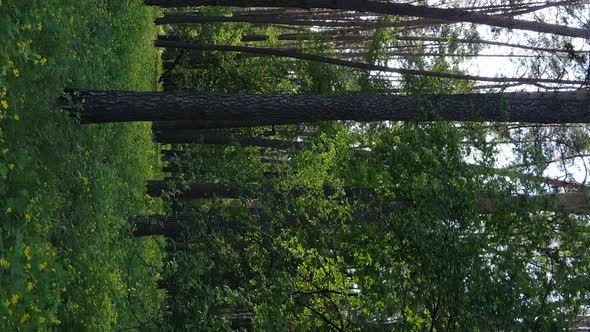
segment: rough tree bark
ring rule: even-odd
[[[491,121],[545,123],[590,123],[590,92],[585,90],[561,92],[529,92],[472,94],[409,96],[394,95],[388,96],[339,96],[283,95],[276,94],[264,95],[222,95],[218,94],[206,95],[194,95],[151,92],[133,92],[81,90],[72,93],[74,103],[68,102],[71,111],[79,115],[81,123],[94,123],[140,121],[203,120],[208,121],[213,128],[218,120],[222,126],[227,125],[228,120],[235,121],[247,120],[251,126],[307,123],[334,120],[348,120],[361,122],[390,120],[395,121],[409,121],[413,120],[432,121]],[[424,105],[429,105],[429,111],[424,110]]]
[[[489,15],[482,13],[459,9],[438,8],[423,6],[416,6],[404,3],[386,2],[366,0],[316,0],[312,1],[290,0],[145,0],[145,4],[166,7],[204,6],[204,5],[217,6],[252,7],[285,7],[310,8],[337,9],[389,15],[420,17],[445,20],[455,22],[467,22],[511,29],[526,30],[582,38],[590,38],[590,29],[577,28],[540,22],[522,20],[496,15]]]
[[[228,128],[237,128],[259,126],[259,122],[255,121],[244,120],[240,121],[233,120],[221,121],[214,121],[200,120],[197,119],[193,120],[164,121],[158,121],[153,123],[152,127],[154,131],[163,130],[176,130],[189,129],[196,130],[205,129]]]

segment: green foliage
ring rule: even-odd
[[[219,331],[256,329],[261,331],[374,330],[568,330],[575,315],[588,307],[590,259],[587,216],[570,215],[547,208],[546,201],[534,197],[546,192],[536,178],[520,179],[514,170],[500,174],[496,168],[498,149],[485,125],[442,123],[388,123],[364,125],[336,122],[313,125],[216,131],[221,135],[269,136],[276,139],[304,140],[306,148],[270,152],[251,147],[194,145],[173,147],[180,153],[168,162],[173,169],[171,195],[194,182],[218,183],[232,187],[243,196],[238,199],[215,198],[193,202],[174,200],[169,208],[145,196],[144,180],[159,178],[158,149],[152,144],[150,128],[146,123],[79,126],[54,103],[66,86],[112,89],[158,90],[159,56],[150,44],[157,32],[152,22],[156,12],[136,0],[124,2],[101,0],[72,4],[62,0],[32,1],[0,0],[0,193],[0,327],[4,330],[188,330]],[[178,88],[202,92],[251,93],[388,94],[390,85],[384,78],[326,64],[273,57],[253,57],[224,52],[196,53],[181,55],[180,67],[172,70]],[[169,33],[206,43],[239,45],[243,34],[265,33],[271,38],[260,46],[276,47],[283,28],[254,27],[244,24],[205,24],[194,27],[169,29]],[[471,92],[473,82],[405,77],[401,92],[417,96],[422,120],[437,119],[437,106],[425,103],[421,95]],[[183,233],[173,238],[132,238],[128,221],[132,216],[161,214],[167,208],[180,225]],[[550,137],[564,138],[571,154],[589,145],[585,132],[541,129],[520,132],[527,142]],[[388,44],[395,39],[387,29],[378,29],[368,48],[368,62],[387,63]],[[516,152],[541,174],[544,160],[555,152],[550,145],[528,144]],[[458,62],[450,63],[442,56],[429,61],[419,58],[408,60],[408,67],[458,73]],[[318,39],[296,41],[303,52],[332,55],[334,45]],[[200,14],[229,14],[228,9],[198,8]],[[452,37],[439,54],[458,51]],[[162,265],[164,245],[168,255]]]
[[[101,126],[79,126],[55,104],[66,86],[149,90],[157,88],[158,56],[150,44],[156,33],[152,24],[154,11],[143,6],[141,1],[96,1],[72,3],[60,0],[38,1],[0,1],[0,69],[1,106],[0,115],[0,262],[0,325],[3,330],[109,330],[134,327],[151,328],[158,317],[162,295],[155,288],[161,257],[159,245],[151,241],[131,241],[127,221],[130,216],[153,212],[158,206],[146,199],[144,192],[145,178],[154,178],[157,155],[148,125],[139,123]]]
[[[191,147],[194,178],[230,184],[241,189],[244,196],[241,200],[202,201],[194,204],[184,241],[192,241],[191,250],[176,256],[173,285],[183,290],[174,294],[174,321],[176,328],[195,328],[199,326],[222,330],[239,327],[234,315],[240,307],[251,315],[255,329],[270,331],[293,329],[304,331],[327,330],[507,330],[568,328],[575,314],[586,305],[588,260],[585,256],[587,239],[583,234],[589,225],[584,217],[574,217],[548,211],[543,203],[529,197],[544,192],[535,179],[518,182],[496,174],[497,146],[488,140],[489,132],[482,124],[426,123],[367,124],[325,123],[301,128],[279,128],[275,137],[297,139],[302,136],[309,146],[301,151],[288,151],[284,176],[272,179],[257,177],[265,167],[252,148]],[[472,84],[449,80],[408,77],[404,84],[404,92],[418,97],[425,118],[436,118],[436,105],[422,103],[422,94],[468,92]],[[435,62],[435,70],[448,70],[449,66],[442,57]],[[367,190],[365,195],[355,194],[354,188]],[[324,77],[309,75],[311,83]],[[559,250],[550,249],[559,242]],[[261,134],[253,129],[249,135]]]
[[[231,93],[244,92],[269,93],[277,91],[288,92],[294,92],[296,87],[286,77],[291,66],[290,61],[285,59],[273,57],[251,57],[247,55],[231,52],[189,52],[181,57],[176,67],[168,73],[167,80],[174,81],[175,86],[183,90],[190,90],[194,92],[218,92]],[[170,28],[166,33],[176,36],[201,43],[236,45],[241,43],[240,41],[243,34],[260,32],[260,30],[243,23],[226,23],[222,24],[205,24],[197,26]],[[227,10],[216,8],[200,9],[203,14],[219,15],[224,14]],[[273,45],[273,40],[263,43],[263,46]],[[271,36],[274,30],[269,29]],[[166,52],[163,59],[167,59]]]

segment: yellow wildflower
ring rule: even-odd
[[[26,263],[25,268],[27,271],[31,269],[31,263]]]
[[[21,318],[20,322],[23,323],[27,322],[30,318],[30,314],[28,313],[24,313],[22,317]]]
[[[9,169],[12,170],[14,169],[15,165],[11,163],[9,163],[8,166]]]
[[[0,94],[2,96],[6,96],[7,94],[7,90],[6,86],[3,86],[2,90]]]
[[[12,212],[12,208],[8,207],[6,210],[6,213],[11,213]]]
[[[7,268],[11,267],[10,266],[10,262],[9,262],[4,258],[0,258],[0,267]]]
[[[20,76],[20,72],[18,68],[15,68],[13,71],[13,73],[15,77],[19,77]]]
[[[45,65],[47,62],[47,58],[43,57],[42,57],[39,62],[41,65]]]
[[[46,269],[48,265],[47,262],[46,263],[45,261],[41,263],[39,267],[40,267],[41,271],[42,270]]]
[[[0,103],[2,106],[3,107],[1,108],[8,109],[9,106],[7,101],[5,100],[1,100]]]
[[[34,288],[34,283],[29,281],[27,284],[27,290],[30,291]]]
[[[39,317],[38,320],[39,324],[44,324],[46,322],[46,318],[44,317]]]
[[[30,261],[31,256],[30,258],[30,248],[29,246],[25,246],[24,251],[24,255],[28,261],[29,259]]]
[[[17,304],[20,297],[18,294],[13,294],[10,300],[11,304],[15,305],[16,304]]]
[[[18,114],[14,114],[14,118],[16,121],[20,120],[20,118]]]

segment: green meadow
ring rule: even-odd
[[[66,87],[106,89],[157,90],[160,65],[158,50],[151,45],[158,31],[152,22],[157,12],[138,0],[124,1],[93,0],[83,1],[51,0],[0,0],[0,185],[0,330],[62,330],[121,331],[131,329],[156,329],[164,294],[155,287],[162,266],[161,243],[156,238],[133,239],[128,219],[136,215],[158,212],[162,206],[145,195],[144,180],[158,177],[158,151],[151,139],[150,126],[144,123],[81,126],[60,108],[57,101]]]

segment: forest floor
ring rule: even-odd
[[[156,328],[155,322],[160,315],[163,296],[156,286],[161,268],[161,243],[156,239],[133,239],[127,219],[133,216],[158,212],[161,206],[145,195],[144,180],[159,177],[159,156],[157,148],[152,142],[149,123],[96,125],[80,125],[57,105],[65,87],[104,89],[157,90],[161,56],[153,45],[157,30],[153,23],[156,12],[138,0],[123,1],[107,0],[80,1],[56,0],[0,0],[0,159],[0,330],[42,330],[51,329],[104,331]]]

